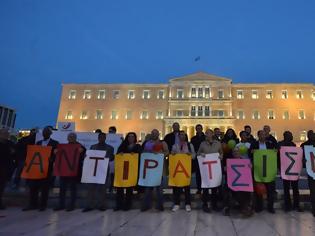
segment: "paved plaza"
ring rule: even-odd
[[[115,212],[108,210],[104,212],[94,211],[86,213],[82,213],[80,209],[70,212],[55,212],[50,209],[44,212],[33,211],[27,212],[22,212],[20,208],[11,208],[0,212],[0,235],[9,236],[22,235],[39,236],[62,235],[84,236],[85,235],[116,235],[133,236],[137,235],[141,236],[148,235],[178,236],[187,235],[217,235],[228,236],[232,235],[245,236],[270,236],[277,235],[288,236],[292,235],[315,236],[315,219],[310,212],[301,212],[303,213],[292,212],[285,214],[282,210],[278,209],[275,215],[264,212],[257,214],[250,218],[243,218],[236,213],[229,217],[224,216],[220,213],[205,213],[200,210],[194,210],[188,214],[183,209],[174,213],[167,209],[163,212],[157,212],[153,210],[146,212],[141,212],[137,209],[126,212],[121,211]]]

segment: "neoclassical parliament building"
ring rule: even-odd
[[[195,132],[194,128],[196,124],[202,124],[205,129],[218,127],[223,131],[231,127],[238,133],[247,124],[252,125],[253,135],[266,124],[270,125],[273,133],[278,139],[282,139],[282,134],[286,129],[293,132],[295,142],[305,141],[307,129],[315,129],[315,85],[308,83],[276,83],[234,84],[231,79],[200,72],[170,79],[168,84],[63,84],[58,117],[58,121],[68,121],[75,122],[76,131],[92,131],[99,128],[107,132],[109,126],[116,126],[118,133],[126,134],[129,130],[136,132],[139,140],[143,140],[146,134],[154,128],[158,129],[162,136],[171,131],[172,123],[178,122],[183,130],[187,132],[189,138],[193,136]]]

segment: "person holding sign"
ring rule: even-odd
[[[308,171],[308,183],[310,191],[310,199],[312,207],[312,213],[315,218],[315,178],[312,176],[310,175],[313,174],[314,176],[315,170],[315,163],[314,165],[315,159],[315,153],[311,156],[309,152],[309,159],[311,163],[311,167],[313,168],[305,168],[313,173],[309,173]],[[301,144],[301,146],[303,149],[304,160],[306,163],[306,157],[305,148],[306,146],[315,147],[315,134],[313,130],[309,130],[307,133],[308,140],[305,142]]]
[[[9,142],[9,133],[7,129],[1,129],[0,132],[0,210],[2,210],[6,208],[3,204],[2,199],[5,188],[6,182],[10,180],[11,171],[13,168],[14,164],[13,160],[14,148],[13,149],[14,145],[10,140]]]
[[[201,143],[198,152],[197,151],[197,156],[205,157],[206,154],[217,153],[219,153],[219,157],[221,161],[223,157],[223,153],[222,148],[220,141],[214,140],[214,133],[211,129],[207,129],[205,133],[206,139],[206,140]],[[209,213],[210,209],[208,205],[209,197],[209,189],[204,187],[202,197],[203,205],[202,207],[203,211]],[[219,210],[217,206],[217,193],[218,187],[213,187],[215,188],[211,188],[211,201],[212,207],[215,211]]]
[[[195,152],[196,151],[198,151],[201,143],[205,140],[205,135],[202,130],[203,130],[203,128],[201,124],[197,124],[195,128],[196,132],[196,135],[191,138],[191,143],[193,144]],[[195,194],[201,194],[201,178],[199,166],[197,157],[192,161],[193,172],[195,172],[196,181],[197,189],[197,193]]]
[[[299,197],[298,180],[290,180],[282,179],[283,180],[284,196],[284,210],[287,212],[291,210],[292,206],[290,196],[290,186],[292,187],[293,193],[293,209],[299,212],[303,211],[300,207],[299,202]],[[278,143],[279,153],[281,155],[280,151],[281,147],[296,147],[296,145],[293,141],[293,136],[291,132],[286,130],[283,134],[283,140]],[[283,164],[280,160],[281,165],[281,169]],[[287,156],[291,159],[293,157]],[[298,179],[299,175],[299,173],[297,177]],[[282,160],[282,157],[279,159]],[[295,159],[294,162],[292,163],[295,163]]]
[[[258,139],[259,140],[253,143],[252,142],[250,149],[250,153],[253,155],[256,150],[261,150],[272,149],[276,150],[276,147],[273,142],[267,142],[266,137],[265,131],[260,129],[257,133]],[[267,194],[268,210],[269,212],[274,214],[275,213],[274,206],[274,196],[273,196],[275,189],[275,182],[274,180],[272,181],[264,184],[267,190]],[[263,209],[263,200],[262,196],[255,193],[255,211],[260,213]],[[262,164],[265,165],[261,168],[266,168],[266,172],[268,172],[267,165],[268,164]],[[277,164],[276,162],[275,165]]]
[[[159,132],[156,128],[151,131],[150,139],[145,143],[143,151],[145,153],[163,153],[165,158],[169,153],[168,145],[165,141],[161,141],[159,138]],[[157,197],[157,204],[156,209],[162,211],[164,210],[163,203],[163,199],[162,186],[159,186],[155,187],[144,187],[145,191],[144,195],[144,199],[141,211],[144,211],[149,210],[152,204],[152,193],[154,189],[155,189]]]
[[[187,158],[192,159],[194,159],[196,155],[194,148],[192,144],[188,142],[188,138],[186,133],[184,132],[186,131],[180,131],[179,134],[179,143],[172,146],[172,152],[171,150],[172,155],[179,154],[179,153],[186,154],[187,154]],[[190,187],[191,186],[188,186],[184,187],[173,187],[173,191],[174,205],[172,209],[173,212],[175,212],[179,209],[180,201],[180,194],[184,189],[185,197],[185,208],[187,212],[190,212],[191,210],[190,188]],[[171,155],[170,158],[172,158]],[[191,175],[191,173],[188,174]]]
[[[114,209],[114,211],[120,210],[124,210],[127,211],[131,208],[132,202],[133,187],[125,187],[127,188],[121,187],[116,187],[117,191],[116,198],[116,205]],[[137,138],[136,133],[132,132],[129,132],[122,143],[119,147],[117,153],[119,154],[132,153],[136,153],[140,155],[140,154],[142,150],[141,145],[137,143]]]
[[[52,131],[50,127],[45,127],[42,132],[43,138],[43,140],[38,141],[36,144],[41,146],[46,147],[46,146],[51,147],[51,152],[49,157],[49,161],[48,172],[47,177],[40,179],[29,179],[27,180],[29,187],[30,191],[29,192],[29,205],[25,208],[21,209],[24,211],[33,210],[38,208],[38,196],[40,192],[40,200],[39,209],[40,211],[44,211],[46,209],[47,205],[49,192],[49,188],[51,185],[53,178],[52,174],[53,170],[53,166],[55,159],[54,151],[59,143],[55,140],[51,139],[50,136],[52,135]],[[31,162],[29,165],[24,167],[24,170],[30,169],[30,166],[36,164],[35,162]],[[40,160],[43,157],[39,156]]]
[[[106,210],[105,206],[106,186],[107,185],[103,184],[102,184],[91,183],[87,184],[87,194],[86,205],[82,212],[87,212],[97,208],[101,211],[105,211]],[[113,162],[114,158],[114,149],[112,146],[105,143],[106,139],[106,134],[102,132],[99,132],[98,137],[98,143],[91,146],[90,149],[93,150],[97,150],[106,151],[105,157],[110,159],[108,160]]]
[[[54,169],[55,175],[61,176],[60,177],[59,206],[55,207],[54,211],[64,210],[66,203],[66,193],[69,187],[70,191],[70,203],[66,210],[67,211],[72,211],[75,209],[75,205],[77,188],[77,184],[81,178],[82,162],[84,158],[85,152],[85,147],[77,141],[77,137],[76,133],[72,132],[67,135],[68,144],[63,144],[61,149],[59,145],[55,151],[55,152],[58,157],[55,164]]]

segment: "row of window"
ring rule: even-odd
[[[98,120],[102,119],[104,118],[103,111],[101,110],[96,110],[95,116],[94,118]],[[143,111],[141,112],[140,113],[139,118],[143,120],[149,119],[149,112],[147,111]],[[114,110],[112,111],[111,112],[110,119],[112,120],[116,120],[119,118],[118,111]],[[90,118],[89,115],[90,114],[86,111],[82,111],[80,115],[80,119],[85,120]],[[131,111],[127,111],[125,114],[124,118],[127,120],[129,120],[133,119],[133,112]],[[69,120],[74,119],[74,117],[72,111],[67,111],[66,116],[65,114],[65,119]],[[155,115],[155,118],[158,119],[162,119],[164,118],[164,114],[163,111],[157,111]]]
[[[206,106],[204,111],[201,106],[198,106],[198,111],[192,109],[190,112],[190,116],[206,116],[225,117],[228,113],[224,110],[214,110],[210,112],[210,108]],[[177,117],[188,116],[189,114],[184,110],[175,110],[173,115]],[[251,114],[251,119],[257,120],[261,119],[261,114],[259,110],[254,110]],[[244,110],[237,110],[236,113],[236,118],[241,120],[246,118]],[[139,119],[145,120],[149,119],[149,111],[142,111],[139,115]],[[268,110],[266,118],[271,120],[276,119],[274,110]],[[95,117],[93,118],[98,119],[104,119],[103,110],[96,110]],[[88,111],[82,111],[80,115],[80,119],[85,120],[90,118]],[[115,120],[119,119],[118,111],[114,110],[111,112],[110,119]],[[133,119],[133,111],[127,111],[124,117],[127,121]],[[164,119],[164,111],[157,111],[155,114],[155,119]],[[298,119],[302,120],[306,118],[304,110],[298,110]],[[282,114],[282,119],[286,120],[290,120],[290,115],[289,111],[284,111]],[[65,119],[70,120],[74,118],[72,111],[67,111],[66,116],[65,114]]]
[[[239,99],[243,99],[245,98],[244,94],[244,90],[237,90],[236,93],[236,98]],[[266,91],[265,95],[266,99],[272,99],[274,98],[274,94],[272,90],[266,90]],[[251,98],[254,99],[259,99],[259,94],[258,90],[251,90]],[[295,97],[298,99],[303,99],[304,97],[303,91],[301,90],[296,90],[296,92]],[[281,93],[281,98],[284,99],[288,99],[288,91],[286,90],[282,90]],[[315,91],[313,91],[312,94],[312,99],[315,100]]]
[[[208,98],[212,97],[210,88],[192,88],[190,96],[192,98]],[[176,99],[185,99],[184,89],[176,89]],[[142,99],[150,99],[152,95],[150,90],[142,90]],[[92,99],[92,90],[84,90],[83,95],[83,99]],[[106,90],[98,90],[97,99],[106,99]],[[120,99],[120,90],[112,90],[111,99]],[[135,90],[128,90],[127,95],[127,99],[136,99],[136,94]],[[243,99],[245,98],[244,94],[244,90],[236,90],[236,99]],[[156,96],[157,99],[165,99],[165,90],[158,90]],[[251,90],[251,99],[259,99],[259,90]],[[76,90],[70,90],[68,98],[71,99],[76,99],[77,95]],[[265,95],[266,99],[273,99],[274,95],[272,90],[267,90]],[[302,90],[296,90],[296,99],[303,99],[304,95]],[[219,89],[217,95],[217,99],[224,99],[224,89]],[[281,90],[281,99],[288,99],[288,90]],[[312,97],[315,101],[315,91],[312,91]]]

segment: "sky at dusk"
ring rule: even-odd
[[[167,0],[152,1],[104,0],[55,0],[51,1],[41,0],[0,0],[0,104],[14,108],[17,112],[16,128],[41,127],[48,124],[56,125],[62,83],[167,83],[170,78],[201,71],[220,76],[231,78],[234,83],[295,82],[315,83],[315,0],[225,0],[217,1],[207,0],[203,1]],[[200,60],[195,61],[198,56]]]

